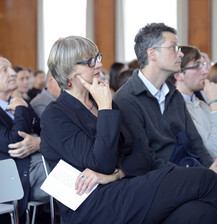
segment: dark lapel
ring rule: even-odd
[[[2,108],[0,108],[0,121],[6,126],[12,126],[12,120]]]

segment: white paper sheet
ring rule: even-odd
[[[49,194],[68,207],[75,211],[90,194],[98,185],[99,184],[95,185],[91,192],[87,194],[85,192],[83,195],[79,196],[76,192],[75,187],[75,183],[77,178],[80,173],[80,171],[76,169],[72,166],[62,160],[60,160],[53,170],[51,172],[43,183],[41,187],[41,189]]]

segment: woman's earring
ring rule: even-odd
[[[68,84],[68,87],[71,87],[72,85],[72,83],[70,81]]]

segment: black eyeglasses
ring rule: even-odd
[[[184,70],[189,70],[193,69],[194,71],[194,69],[199,70],[203,68],[201,67],[206,67],[207,69],[207,62],[202,62],[204,63],[200,62],[202,63],[197,63],[196,65],[188,67],[182,68],[181,67],[181,72],[186,71]]]
[[[181,51],[181,47],[177,45],[169,47],[153,47],[154,49],[161,48],[169,48],[173,49],[174,52],[177,53]]]
[[[86,64],[90,67],[94,67],[96,65],[96,61],[101,62],[102,60],[102,53],[97,54],[95,57],[94,57],[86,61],[77,62],[76,64]]]

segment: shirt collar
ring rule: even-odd
[[[195,94],[192,95],[194,96],[185,95],[187,94],[182,94],[182,95],[185,100],[185,101],[189,101],[194,102],[195,100]]]
[[[169,89],[166,83],[163,84],[161,88],[161,90],[159,90],[144,76],[140,70],[139,71],[138,75],[139,77],[150,92],[151,94],[159,100],[158,98],[163,95],[164,96],[165,96],[169,93]]]
[[[9,103],[10,102],[6,101],[0,99],[0,107],[5,111],[6,111],[6,107],[7,107]]]

